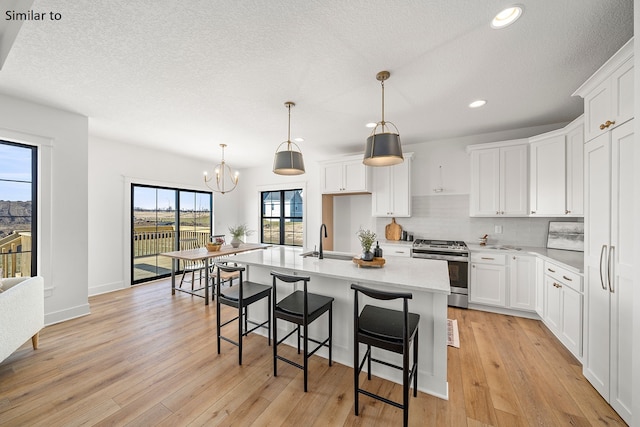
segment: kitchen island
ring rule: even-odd
[[[273,247],[265,250],[240,254],[229,259],[247,266],[248,278],[253,281],[266,284],[272,284],[271,270],[290,274],[311,276],[308,291],[334,297],[333,316],[333,360],[345,365],[353,367],[353,303],[354,293],[349,286],[354,283],[384,290],[407,291],[413,293],[413,299],[409,301],[409,310],[420,315],[419,342],[418,389],[422,391],[444,399],[448,399],[447,372],[447,297],[450,292],[448,267],[446,261],[417,259],[398,257],[388,257],[383,268],[360,268],[350,260],[322,259],[315,257],[304,257],[302,248],[284,247]],[[377,364],[373,368],[373,374],[402,384],[401,371]],[[327,322],[313,322],[310,328],[310,336],[316,338],[328,336]],[[373,348],[374,357],[401,365],[401,356]],[[369,303],[401,310],[401,300],[383,301],[364,299],[360,305]],[[261,319],[266,316],[266,305],[256,304],[251,311],[251,318]],[[280,321],[278,335],[285,334],[294,326]],[[324,348],[315,353],[323,357],[328,358],[328,349]],[[287,344],[296,345],[292,336]],[[311,370],[310,379],[314,375]]]

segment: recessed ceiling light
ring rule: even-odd
[[[472,102],[468,105],[469,107],[470,108],[476,108],[484,106],[486,104],[486,100],[477,100]]]
[[[365,126],[368,128],[372,128],[376,127],[377,123],[369,122],[371,123],[367,123]]]
[[[296,142],[304,142],[304,138],[298,137],[293,140]]]
[[[522,14],[523,10],[521,6],[513,6],[503,10],[496,15],[493,19],[491,23],[491,27],[495,29],[499,29],[504,28],[508,26],[517,20]]]

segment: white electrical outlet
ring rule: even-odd
[[[494,228],[494,233],[497,234],[502,234],[503,230],[502,232],[502,226],[500,225],[496,225]]]

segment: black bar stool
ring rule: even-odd
[[[354,363],[355,415],[359,415],[358,400],[360,393],[396,407],[403,409],[404,426],[408,426],[409,387],[413,378],[413,396],[417,396],[418,337],[418,327],[420,316],[408,312],[408,299],[412,299],[412,293],[389,292],[376,290],[353,284],[350,287],[355,291],[354,306]],[[359,376],[365,362],[367,360],[368,379],[371,380],[371,361],[377,362],[403,371],[403,403],[401,404],[370,392],[359,387]],[[399,311],[369,305],[365,305],[361,312],[359,311],[358,296],[360,292],[373,299],[386,300],[403,299],[403,310]],[[403,364],[400,366],[376,359],[371,356],[371,346],[403,355]],[[366,344],[367,350],[363,359],[359,361],[359,343]],[[413,341],[413,362],[410,368],[410,357],[409,352]]]
[[[307,392],[308,360],[317,350],[324,346],[328,347],[329,355],[329,366],[332,366],[332,303],[334,298],[307,292],[307,285],[310,280],[309,276],[294,276],[272,271],[273,281],[273,312],[274,326],[273,330],[274,344],[273,348],[274,370],[274,376],[277,376],[277,360],[282,360],[304,371],[304,391]],[[300,340],[301,336],[300,329],[301,325],[303,329],[302,335],[303,343],[303,366],[277,354],[277,346],[297,331],[298,337],[298,354],[300,354]],[[328,310],[329,337],[322,342],[308,337],[308,325]],[[294,285],[298,282],[304,282],[303,291],[297,290],[277,302],[276,284],[277,280]],[[277,337],[277,319],[281,319],[297,324],[296,328],[279,341]],[[308,352],[308,340],[319,345],[312,351]]]
[[[248,306],[256,302],[265,298],[270,306],[271,287],[270,286],[248,281],[243,281],[243,274],[245,267],[228,265],[223,262],[216,262],[217,273],[216,294],[217,346],[218,355],[220,351],[221,339],[238,346],[239,350],[239,365],[242,365],[242,337],[247,335],[251,332],[260,327],[265,327],[268,331],[268,342],[271,346],[271,307],[268,307],[267,313],[268,317],[267,321],[259,323],[248,320]],[[221,335],[221,328],[226,325],[238,319],[238,342]],[[221,304],[233,307],[238,309],[237,316],[221,324],[221,315],[220,310]],[[226,273],[238,273],[239,283],[226,288],[222,289],[223,280],[222,275]],[[249,329],[249,324],[255,325],[252,329]]]

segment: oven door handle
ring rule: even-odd
[[[455,261],[468,262],[469,258],[466,256],[460,256],[440,255],[430,254],[412,253],[413,258],[429,259],[440,260],[451,261]]]

